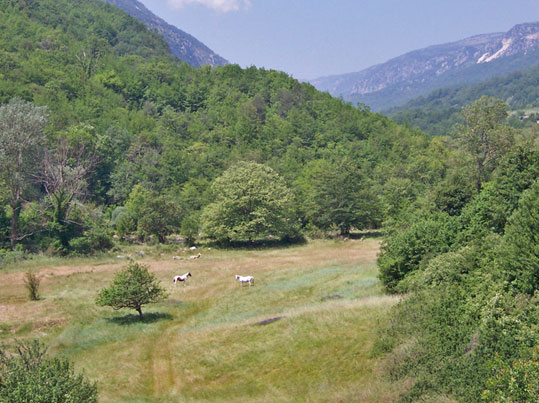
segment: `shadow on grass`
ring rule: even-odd
[[[213,242],[208,245],[215,246],[221,249],[232,249],[253,250],[266,249],[279,248],[283,248],[306,244],[307,243],[307,239],[303,237],[299,237],[295,239],[286,239],[282,240],[278,239],[267,239],[247,241],[231,241]]]
[[[107,321],[114,324],[123,325],[130,325],[143,323],[148,324],[154,323],[163,320],[173,320],[173,315],[166,313],[161,313],[154,312],[150,313],[143,313],[142,321],[138,314],[128,314],[121,317],[107,318]]]
[[[352,239],[360,239],[364,238],[365,239],[374,238],[378,238],[383,236],[383,232],[380,230],[367,230],[365,231],[353,232],[349,234],[349,238]]]

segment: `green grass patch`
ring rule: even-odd
[[[96,306],[94,301],[99,289],[109,284],[114,274],[122,265],[116,260],[69,260],[41,269],[43,300],[32,305],[24,298],[19,276],[27,267],[0,273],[6,284],[0,284],[0,292],[10,290],[0,302],[9,308],[0,331],[2,340],[13,340],[12,328],[25,337],[42,337],[51,347],[51,352],[69,357],[89,378],[98,382],[101,401],[129,402],[226,401],[387,401],[396,396],[400,386],[388,384],[378,371],[377,360],[371,353],[379,325],[396,299],[382,295],[375,260],[378,244],[374,239],[363,242],[316,241],[308,244],[284,248],[251,250],[203,250],[203,257],[195,262],[175,261],[162,255],[144,258],[171,293],[167,301],[143,308],[145,320],[140,322],[135,311],[114,311]],[[191,270],[194,276],[187,286],[174,287],[171,282],[172,275]],[[247,272],[255,276],[255,287],[242,287],[232,275]],[[256,323],[281,315],[279,320],[261,326]]]

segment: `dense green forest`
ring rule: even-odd
[[[415,378],[414,385],[404,397],[404,401],[415,401],[430,396],[450,396],[462,401],[478,401],[481,397],[488,401],[536,401],[539,396],[539,293],[539,213],[539,153],[536,137],[527,141],[516,141],[516,131],[505,124],[506,106],[499,100],[483,97],[463,109],[462,118],[464,123],[454,139],[460,150],[445,178],[399,212],[386,228],[387,234],[379,257],[380,277],[389,292],[404,293],[409,295],[394,312],[391,324],[383,331],[377,349],[381,352],[391,351],[392,362],[391,375],[396,379]]]
[[[88,253],[112,245],[111,234],[163,240],[170,233],[180,233],[192,240],[205,233],[202,211],[214,199],[212,182],[239,161],[251,161],[271,167],[291,192],[294,225],[292,233],[241,232],[220,241],[254,240],[271,235],[289,239],[310,231],[347,233],[351,228],[379,228],[388,208],[384,190],[390,178],[401,177],[420,189],[444,175],[437,145],[431,146],[429,136],[398,125],[384,117],[336,100],[280,72],[230,65],[218,68],[193,68],[169,56],[163,41],[134,19],[99,1],[1,1],[2,80],[0,84],[0,99],[6,119],[14,127],[17,108],[28,108],[28,102],[44,110],[34,111],[47,121],[35,134],[45,164],[27,164],[17,173],[19,193],[8,182],[9,173],[5,171],[4,247],[53,253]],[[152,225],[158,206],[167,225]],[[310,208],[313,203],[328,212],[323,220]],[[343,178],[354,178],[354,184],[342,195]],[[252,219],[268,205],[249,206]],[[346,196],[335,205],[333,195]],[[344,211],[332,220],[332,210]],[[56,182],[58,169],[65,183]]]
[[[460,111],[465,106],[484,95],[498,98],[504,100],[514,112],[509,119],[510,124],[515,127],[521,128],[535,124],[539,117],[537,110],[539,106],[539,65],[504,76],[498,77],[473,85],[443,88],[434,91],[427,96],[410,101],[406,105],[387,111],[388,115],[398,122],[402,123],[406,122],[427,132],[434,135],[448,135],[455,125],[462,122]]]
[[[385,236],[379,263],[381,280],[388,292],[408,294],[394,312],[390,324],[381,334],[374,353],[393,357],[388,376],[415,380],[404,400],[443,395],[466,401],[489,399],[523,401],[537,394],[537,349],[539,342],[538,282],[539,268],[538,234],[539,160],[537,134],[506,126],[507,104],[494,98],[482,98],[458,111],[460,124],[456,130],[443,129],[444,137],[433,137],[411,127],[343,102],[279,72],[234,66],[194,68],[170,56],[163,40],[135,20],[98,0],[0,0],[0,151],[2,263],[40,253],[54,255],[89,254],[111,250],[121,239],[165,243],[169,235],[184,237],[189,242],[208,240],[232,244],[274,239],[289,243],[306,236],[345,235],[355,230],[382,228]],[[508,378],[498,376],[500,371],[513,374]]]

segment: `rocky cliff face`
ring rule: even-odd
[[[335,96],[341,96],[346,100],[354,102],[360,101],[370,104],[376,111],[396,106],[436,88],[447,86],[473,83],[523,68],[539,62],[539,23],[529,23],[515,26],[509,32],[480,35],[452,43],[434,46],[411,52],[360,72],[322,78],[310,81],[314,86]]]
[[[151,29],[161,34],[169,46],[171,54],[188,63],[196,67],[204,65],[210,65],[212,66],[228,64],[227,60],[216,54],[209,48],[192,36],[174,26],[169,24],[154,14],[141,3],[136,0],[102,0],[121,9],[133,17],[145,23]]]

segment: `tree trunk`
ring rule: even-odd
[[[477,174],[476,187],[478,192],[482,191],[481,190],[482,183],[482,179],[484,168],[483,160],[481,158],[477,160]]]
[[[136,308],[136,309],[139,314],[139,318],[142,322],[143,318],[143,316],[142,312],[141,307],[140,307]]]
[[[13,205],[11,205],[12,210],[11,221],[11,230],[10,235],[11,245],[12,249],[14,249],[17,243],[17,239],[18,225],[20,213],[20,202],[19,204],[18,202]]]

